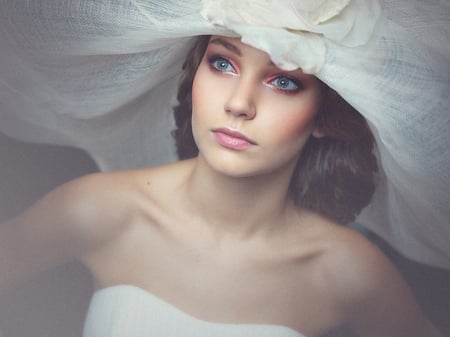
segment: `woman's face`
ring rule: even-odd
[[[204,56],[194,78],[192,93],[192,124],[194,138],[199,149],[200,157],[217,170],[232,176],[249,176],[268,173],[280,169],[293,169],[303,146],[314,130],[314,120],[320,106],[323,88],[318,79],[311,75],[304,74],[301,70],[284,71],[274,65],[266,53],[244,44],[239,39],[217,36],[212,36]]]

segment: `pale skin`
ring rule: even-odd
[[[316,78],[299,71],[285,72],[275,67],[265,53],[245,45],[236,39],[213,37],[196,74],[193,89],[193,130],[201,154],[196,158],[157,168],[93,174],[68,183],[56,189],[19,216],[0,226],[0,293],[29,278],[32,274],[76,258],[89,269],[99,288],[122,284],[134,285],[152,293],[191,315],[203,320],[226,323],[254,323],[284,325],[309,337],[316,337],[347,323],[362,337],[432,337],[440,335],[423,315],[405,283],[384,255],[361,235],[311,212],[296,208],[289,200],[287,191],[296,160],[308,137],[321,137],[321,132],[315,128],[314,119],[320,106],[321,88]],[[239,131],[252,141],[242,149],[232,148],[241,142],[223,136],[222,129]]]

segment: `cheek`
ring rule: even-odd
[[[305,138],[309,137],[313,130],[315,125],[315,119],[317,115],[319,107],[318,100],[315,99],[311,100],[302,100],[293,104],[287,104],[281,107],[277,119],[271,123],[271,129],[283,140],[290,141],[298,139],[301,141]]]
[[[204,83],[200,80],[200,76],[197,71],[197,73],[194,78],[192,89],[192,122],[193,128],[198,123],[198,119],[202,112],[204,113],[205,108],[204,107],[208,104],[207,100],[209,95],[205,94],[205,91],[201,84]]]
[[[193,118],[197,115],[202,115],[207,114],[207,111],[211,109],[214,105],[216,95],[213,93],[214,84],[211,78],[205,70],[205,66],[201,65],[200,66],[197,71],[193,81],[192,90],[192,108]]]
[[[212,113],[209,113],[213,110],[214,104],[214,97],[216,96],[211,90],[211,84],[201,66],[200,66],[194,78],[192,88],[192,115],[191,119],[193,136],[197,143],[203,129],[211,124]]]
[[[286,136],[290,136],[295,137],[302,133],[307,131],[311,128],[314,123],[314,119],[315,115],[313,114],[308,114],[300,112],[291,118],[286,118],[285,123],[281,126],[283,129]]]

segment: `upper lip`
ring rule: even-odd
[[[256,142],[246,136],[242,133],[236,130],[234,130],[227,128],[217,128],[212,130],[214,131],[212,132],[218,133],[222,133],[232,137],[242,139],[254,145],[256,145]]]

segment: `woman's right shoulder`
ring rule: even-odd
[[[144,208],[152,210],[151,203],[157,203],[164,186],[173,183],[181,171],[176,164],[155,168],[93,173],[86,175],[63,184],[51,191],[17,216],[7,221],[1,231],[8,231],[8,236],[17,238],[26,237],[31,238],[34,246],[54,245],[67,243],[71,247],[69,255],[78,255],[97,248],[125,232]]]
[[[27,227],[32,223],[33,227],[44,232],[64,235],[76,241],[89,245],[105,239],[119,229],[120,224],[125,220],[130,202],[126,199],[131,197],[131,184],[126,182],[125,175],[131,175],[124,172],[116,172],[112,173],[94,173],[72,180],[57,187],[39,200],[13,220],[17,225]]]
[[[53,202],[59,206],[65,217],[73,223],[73,225],[84,227],[89,231],[95,231],[95,229],[101,227],[101,223],[108,223],[113,224],[119,222],[125,215],[125,211],[127,207],[126,196],[130,194],[129,182],[127,183],[123,172],[112,172],[110,173],[94,173],[78,178],[60,186],[49,195]]]
[[[163,168],[134,170],[90,174],[70,181],[52,190],[18,215],[4,222],[0,226],[0,292],[22,281],[32,274],[71,259],[81,259],[103,247],[126,232],[135,223],[139,223],[143,221],[134,221],[144,209],[153,209],[148,205],[159,200],[158,191],[165,182],[170,183],[181,171],[175,166],[167,169]]]
[[[147,210],[152,208],[152,203],[159,203],[158,199],[163,197],[168,186],[181,176],[183,171],[182,164],[176,163],[153,168],[95,173],[87,175],[66,183],[49,194],[49,202],[58,209],[59,217],[66,220],[67,226],[71,226],[76,235],[87,242],[95,245],[122,233],[133,221],[133,217],[142,213],[144,206]]]
[[[123,191],[127,189],[125,184],[117,180],[122,175],[97,173],[82,177],[66,183],[49,192],[21,213],[0,225],[0,292],[22,282],[32,274],[62,263],[69,260],[80,258],[85,254],[95,249],[119,231],[119,224],[127,216],[123,203],[125,191],[115,195],[111,192],[116,188]]]

